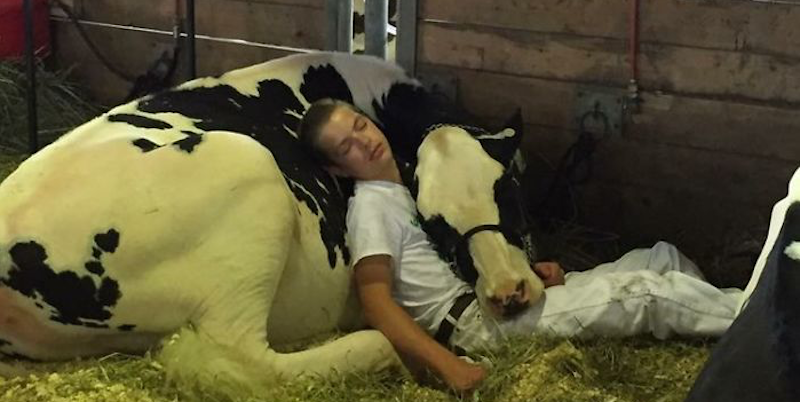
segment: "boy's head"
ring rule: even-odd
[[[300,123],[298,130],[298,139],[309,148],[316,159],[331,173],[360,180],[376,180],[385,179],[390,171],[396,168],[394,158],[388,142],[382,131],[366,116],[349,103],[332,99],[321,99],[311,104]]]

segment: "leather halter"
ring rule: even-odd
[[[479,225],[469,230],[463,235],[461,235],[453,250],[454,261],[457,269],[461,272],[461,277],[473,286],[478,276],[478,274],[474,264],[467,264],[462,261],[457,261],[461,258],[460,255],[464,255],[469,256],[468,242],[471,237],[480,232],[487,231],[502,232],[502,226],[495,224],[486,224],[482,225]]]
[[[482,225],[479,225],[469,230],[463,235],[462,235],[457,247],[464,247],[470,238],[476,234],[483,231],[489,231],[502,232],[501,226],[496,224],[486,224]]]

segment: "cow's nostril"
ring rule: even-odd
[[[515,299],[513,299],[503,307],[503,316],[507,318],[513,317],[521,313],[526,310],[528,306],[528,300],[522,301]]]

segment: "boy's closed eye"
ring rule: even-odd
[[[365,129],[367,125],[365,118],[359,116],[355,118],[354,125],[354,130],[358,132],[359,131],[361,131]]]
[[[348,140],[344,140],[346,141],[341,142],[338,147],[338,152],[340,156],[344,156],[347,155],[352,147],[352,142]]]

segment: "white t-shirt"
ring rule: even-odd
[[[456,277],[447,263],[440,259],[418,222],[415,203],[408,189],[403,185],[387,181],[362,181],[356,183],[354,196],[350,199],[347,215],[348,237],[354,264],[364,257],[375,255],[390,255],[392,260],[393,282],[392,295],[395,301],[409,313],[420,326],[433,335],[458,296],[471,290],[468,284]]]

